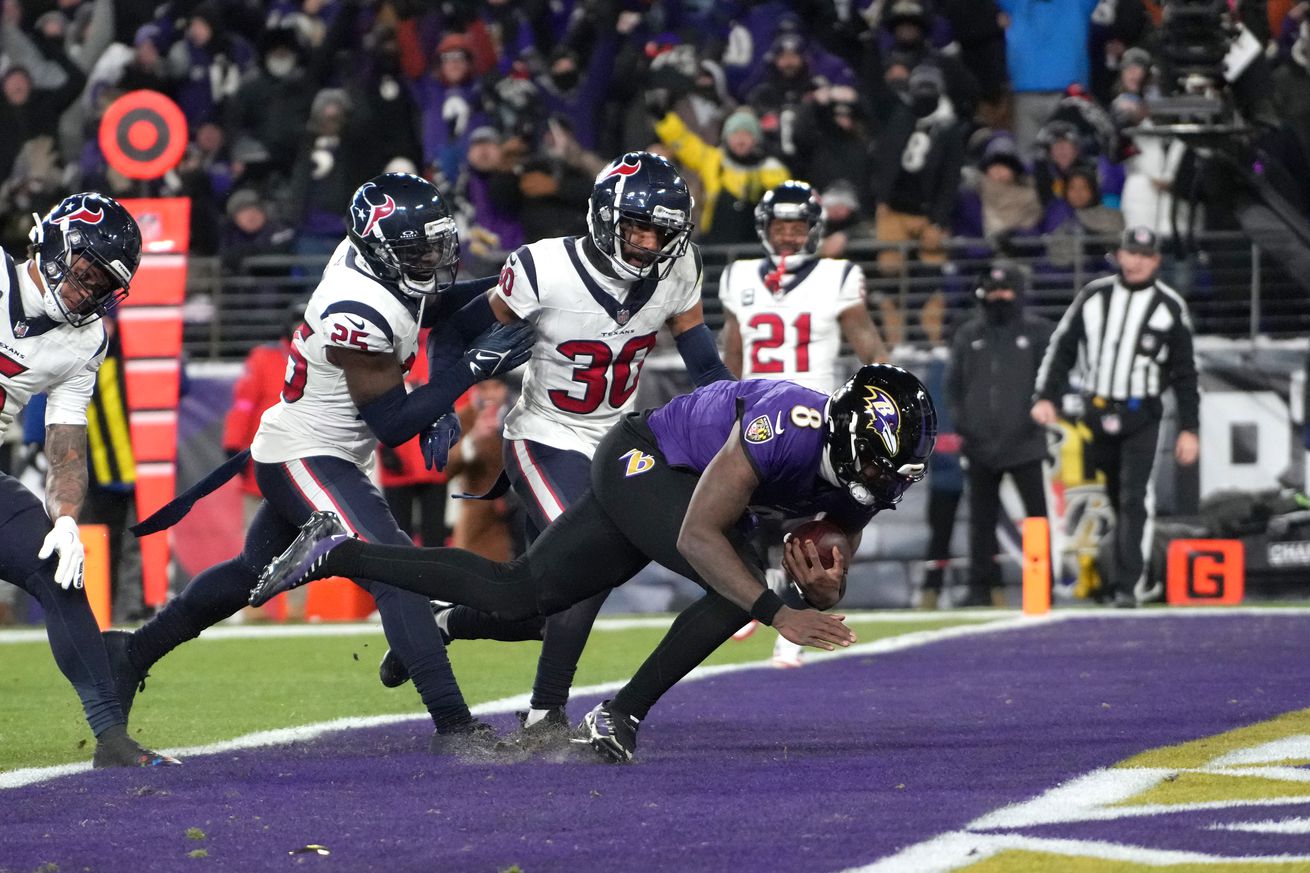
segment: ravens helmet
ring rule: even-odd
[[[774,220],[804,221],[808,229],[805,243],[799,252],[787,255],[789,264],[798,264],[816,254],[826,228],[825,216],[819,200],[811,186],[803,181],[787,180],[765,193],[754,212],[756,232],[766,251],[776,260],[780,256],[769,240],[769,227]]]
[[[383,280],[396,283],[404,293],[412,297],[439,294],[454,284],[458,269],[460,252],[457,227],[450,209],[436,186],[421,177],[406,173],[385,173],[364,183],[354,192],[349,211],[348,237],[371,271]]]
[[[136,221],[124,207],[112,198],[94,192],[85,192],[66,197],[43,218],[34,215],[35,224],[30,234],[30,253],[50,292],[44,296],[45,313],[52,319],[80,327],[98,320],[128,294],[130,283],[141,261],[141,234]]]
[[[893,508],[909,486],[923,478],[927,461],[933,450],[937,431],[935,408],[927,390],[915,376],[903,369],[885,364],[870,364],[861,367],[850,380],[832,394],[825,412],[826,464],[839,484],[860,504],[881,509]]]
[[[629,152],[610,163],[597,175],[590,199],[587,221],[590,237],[595,246],[608,258],[620,277],[636,279],[651,277],[663,279],[687,249],[693,225],[690,218],[694,202],[685,182],[667,159],[647,152]],[[620,225],[624,221],[655,228],[658,235],[658,249],[650,249],[625,241]],[[624,249],[643,263],[639,265],[628,262]]]

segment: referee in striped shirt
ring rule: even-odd
[[[1070,390],[1071,377],[1084,398],[1084,417],[1093,434],[1090,453],[1094,466],[1105,474],[1107,495],[1116,513],[1112,567],[1102,567],[1104,595],[1113,594],[1115,606],[1132,607],[1159,594],[1145,589],[1145,557],[1150,544],[1154,506],[1152,473],[1162,414],[1161,394],[1170,387],[1175,392],[1180,430],[1173,450],[1179,465],[1194,464],[1199,453],[1198,428],[1199,400],[1190,315],[1180,294],[1155,278],[1161,262],[1157,237],[1148,227],[1127,228],[1115,253],[1118,274],[1089,282],[1078,294],[1056,328],[1038,372],[1036,398],[1030,414],[1036,422],[1047,427],[1057,422],[1057,402]]]

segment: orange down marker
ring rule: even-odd
[[[79,525],[79,534],[84,550],[83,578],[85,594],[99,627],[103,631],[111,627],[111,594],[108,527],[102,524]]]
[[[1023,520],[1022,527],[1023,566],[1022,575],[1022,593],[1023,613],[1030,615],[1040,615],[1049,612],[1051,604],[1051,565],[1049,520],[1045,517],[1028,517]]]

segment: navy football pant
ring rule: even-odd
[[[86,718],[94,734],[98,736],[112,726],[126,724],[115,692],[110,667],[99,629],[83,589],[61,589],[54,581],[57,554],[42,562],[37,556],[45,537],[51,531],[51,522],[41,502],[15,478],[0,472],[0,578],[13,583],[37,599],[43,609],[47,635],[57,666],[72,685],[81,700]]]
[[[410,540],[398,527],[383,497],[362,471],[350,461],[319,455],[282,464],[255,464],[255,476],[264,499],[250,525],[241,554],[201,573],[154,618],[135,632],[130,649],[132,662],[144,671],[172,649],[244,607],[263,567],[288,546],[311,511],[331,510],[364,541],[411,547]],[[404,662],[424,703],[440,729],[466,721],[470,715],[457,684],[427,598],[369,580],[368,573],[349,577],[374,596],[388,644]]]
[[[574,502],[590,487],[591,460],[579,452],[559,449],[533,441],[507,441],[504,445],[504,466],[525,513],[526,538],[529,545]],[[530,704],[535,709],[545,709],[566,706],[579,660],[597,615],[609,593],[607,589],[545,619],[544,637]],[[448,620],[447,628],[452,638],[483,638],[494,635],[505,640],[507,634],[491,634],[487,624],[497,620],[467,606],[456,606]]]
[[[438,600],[460,603],[513,620],[553,615],[622,584],[653,560],[707,588],[706,594],[680,614],[660,644],[613,701],[618,710],[643,719],[657,699],[748,621],[749,614],[709,588],[677,549],[678,532],[700,475],[668,466],[643,418],[630,415],[612,429],[598,446],[591,469],[591,488],[575,501],[544,531],[518,560],[500,564],[462,550],[404,548],[347,541],[328,553],[323,568],[329,574],[351,575],[367,567],[375,577]],[[732,531],[729,538],[752,573],[763,583],[763,565],[744,532]]]

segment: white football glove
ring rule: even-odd
[[[39,559],[44,560],[57,552],[59,556],[57,567],[55,571],[55,581],[62,588],[66,590],[72,587],[82,589],[84,585],[83,573],[84,549],[80,538],[78,525],[72,517],[64,515],[56,519],[50,532],[45,538],[38,554]]]

